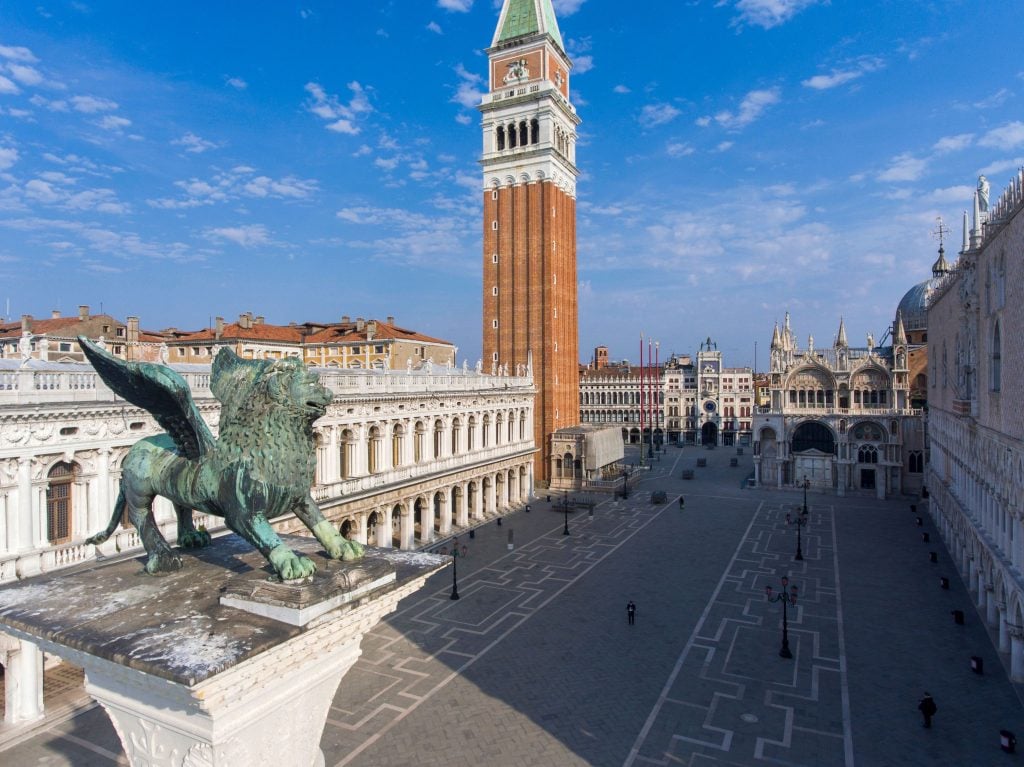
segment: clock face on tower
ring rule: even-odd
[[[710,414],[714,412],[716,408],[715,402],[710,400],[705,402],[703,406],[705,411]]]

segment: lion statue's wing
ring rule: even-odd
[[[181,376],[170,368],[160,364],[140,362],[126,362],[110,354],[83,336],[79,336],[78,340],[84,353],[104,382],[119,396],[152,414],[160,426],[166,430],[184,456],[194,461],[213,451],[215,443],[211,433],[193,401],[189,386]]]

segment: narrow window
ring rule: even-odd
[[[497,231],[498,229],[498,224],[497,220],[493,220],[492,223],[492,231]]]
[[[504,126],[498,126],[496,131],[497,145],[497,149],[500,151],[505,149],[505,131]]]
[[[498,264],[498,254],[496,253],[492,255],[492,263]]]
[[[498,288],[499,287],[496,286],[492,287],[492,294],[493,296],[497,296],[498,294]]]
[[[492,320],[492,328],[497,329],[498,327],[498,320],[494,319],[496,320]]]
[[[496,190],[492,190],[492,200],[497,200],[498,198],[498,191]]]

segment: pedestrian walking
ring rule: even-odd
[[[932,718],[937,711],[937,706],[930,694],[926,691],[923,698],[919,702],[918,708],[923,716],[923,726],[926,728],[931,728],[931,724]]]
[[[635,625],[636,605],[631,599],[627,604],[627,608],[628,625]]]
[[[496,523],[498,527],[502,526],[502,518],[500,517],[498,517]]]
[[[683,510],[685,506],[685,500],[682,494],[679,498],[679,510]]]

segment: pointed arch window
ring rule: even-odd
[[[497,150],[501,151],[505,149],[506,139],[505,134],[505,130],[504,126],[498,125],[496,132],[496,138]]]

